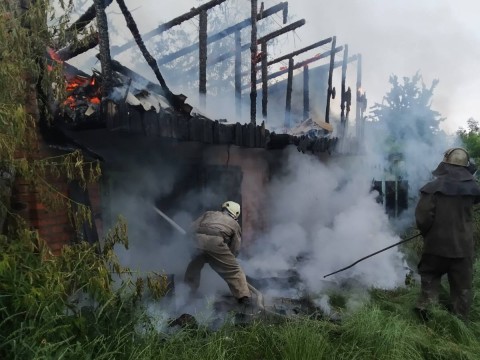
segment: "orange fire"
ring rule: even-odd
[[[90,77],[85,77],[77,75],[67,81],[66,88],[67,93],[70,94],[65,101],[64,104],[69,106],[71,108],[76,108],[77,102],[82,100],[88,103],[98,105],[101,101],[100,93],[100,89],[94,76]],[[82,90],[77,90],[78,88],[82,88]]]
[[[47,48],[47,50],[51,59],[54,60],[59,63],[63,63],[63,62],[56,52],[51,48]]]
[[[88,103],[98,105],[101,101],[100,90],[95,77],[96,76],[86,77],[80,75],[76,75],[70,78],[65,77],[66,85],[66,91],[68,95],[67,99],[64,101],[64,105],[68,106],[73,109],[77,106],[77,102],[82,100]],[[51,48],[47,48],[47,51],[51,59],[60,64],[64,63],[63,62],[56,52]],[[50,72],[53,68],[53,65],[47,65]],[[84,88],[80,91],[75,91],[80,88]]]

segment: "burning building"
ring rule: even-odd
[[[285,218],[273,218],[272,202],[266,195],[273,181],[286,170],[289,151],[293,148],[326,161],[339,148],[341,131],[333,134],[333,125],[329,122],[330,99],[334,97],[335,90],[332,84],[332,72],[335,66],[341,66],[346,71],[348,54],[341,63],[335,63],[333,56],[339,51],[333,37],[312,45],[331,44],[332,48],[324,57],[330,57],[330,64],[321,69],[325,95],[325,116],[310,114],[308,77],[304,75],[303,106],[292,106],[294,62],[289,60],[287,80],[271,87],[271,102],[281,103],[281,97],[285,94],[285,111],[280,111],[286,126],[277,132],[267,128],[264,121],[257,125],[255,114],[257,98],[250,96],[251,120],[243,123],[211,118],[188,104],[185,96],[172,94],[166,86],[156,84],[114,60],[108,62],[112,72],[110,78],[99,72],[88,74],[64,62],[57,52],[49,51],[50,61],[62,61],[65,76],[67,95],[50,126],[43,126],[42,133],[50,151],[65,152],[80,149],[86,157],[101,161],[103,177],[99,183],[84,189],[75,184],[59,183],[62,193],[92,209],[94,221],[93,225],[83,224],[81,229],[75,228],[61,212],[50,213],[34,198],[27,201],[22,214],[32,223],[55,252],[60,252],[63,245],[76,241],[95,242],[102,238],[104,231],[113,224],[117,215],[122,214],[127,217],[131,241],[142,250],[141,261],[130,259],[128,254],[123,254],[128,266],[165,266],[168,272],[181,273],[186,265],[178,258],[188,260],[188,243],[179,239],[179,233],[152,210],[154,205],[186,229],[193,219],[207,209],[216,209],[227,199],[242,204],[241,222],[245,247],[254,252],[255,246],[271,229],[272,222],[281,223]],[[262,117],[267,114],[269,87],[264,84],[269,75],[266,53],[262,52],[252,63],[254,89],[256,93],[256,71],[262,71]],[[313,206],[311,211],[299,223],[305,228],[317,223],[325,227],[335,222],[334,211],[326,211],[319,216]],[[342,76],[342,111],[340,126],[346,126],[351,102]],[[340,185],[326,177],[319,184],[335,194],[339,192]],[[26,198],[25,191],[19,188],[14,195],[20,202]],[[199,79],[201,96],[206,96],[203,75]],[[300,243],[304,242],[303,235],[293,234],[292,238]],[[261,46],[274,35],[256,39]],[[205,59],[199,59],[200,73],[206,68]],[[194,10],[182,19],[198,15],[199,9]],[[242,85],[235,83],[236,100]],[[309,73],[306,64],[300,63],[305,75]],[[290,60],[302,52],[287,54]],[[312,233],[317,232],[324,234],[326,230],[312,229]],[[107,85],[111,90],[106,96],[104,90]],[[287,122],[291,117],[301,121]],[[266,9],[262,16],[274,11]],[[318,83],[314,89],[318,90],[323,85]],[[292,204],[302,200],[282,202]],[[296,254],[300,260],[306,254]],[[330,170],[323,169],[322,177]],[[322,206],[328,206],[329,202],[323,201]],[[204,47],[208,41],[199,41]],[[303,168],[294,171],[310,171]],[[220,1],[211,1],[209,6]],[[357,88],[361,81],[357,77]]]

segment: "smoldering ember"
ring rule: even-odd
[[[70,22],[62,36],[49,44],[42,60],[52,74],[60,70],[60,81],[65,81],[65,93],[56,95],[60,82],[37,97],[45,102],[53,117],[38,113],[38,155],[48,158],[78,152],[88,161],[99,162],[102,174],[99,181],[85,185],[62,176],[49,176],[49,181],[66,198],[91,211],[92,221],[77,222],[67,215],[73,206],[67,202],[50,211],[39,193],[18,180],[11,187],[12,210],[36,230],[53,255],[60,256],[68,246],[84,242],[102,247],[120,215],[128,224],[128,249],[115,245],[114,252],[142,292],[140,302],[161,331],[169,333],[202,323],[215,330],[233,318],[233,323],[273,322],[305,316],[340,324],[345,316],[369,301],[371,288],[383,291],[403,288],[419,280],[415,265],[398,243],[406,243],[420,235],[412,230],[417,193],[447,149],[447,136],[429,144],[422,136],[408,135],[402,140],[403,148],[385,146],[391,140],[382,124],[367,120],[367,87],[362,81],[362,67],[375,65],[362,60],[361,49],[332,34],[293,52],[280,53],[280,43],[297,29],[310,24],[291,15],[288,2],[278,2],[269,7],[255,0],[241,5],[236,14],[221,20],[217,13],[239,5],[235,0],[209,0],[143,34],[136,26],[141,22],[122,0],[95,1],[76,21]],[[197,271],[201,273],[199,288],[194,293],[184,274],[200,251],[194,238],[211,234],[191,225],[208,210],[227,214],[236,203],[241,246],[233,266],[205,251]],[[109,44],[120,33],[105,10],[116,4],[128,29],[129,40],[120,45]],[[238,284],[233,272],[245,275],[251,300],[243,302],[235,296]],[[94,306],[95,301],[80,290],[71,308]],[[81,62],[96,60],[96,68],[88,70]],[[93,30],[79,39],[78,34],[89,27]],[[214,222],[216,237],[223,228]],[[194,32],[186,30],[193,21],[196,25]],[[342,298],[341,309],[334,301]],[[121,273],[114,281],[121,283]]]

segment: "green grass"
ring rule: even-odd
[[[374,289],[370,291],[370,301],[358,310],[344,316],[340,324],[305,317],[274,324],[260,321],[248,325],[236,326],[229,323],[217,331],[211,331],[206,328],[186,329],[168,336],[151,329],[140,335],[135,330],[139,318],[128,303],[116,304],[124,308],[112,307],[104,308],[101,314],[87,311],[73,316],[50,313],[47,307],[35,317],[22,322],[17,319],[16,324],[22,324],[7,334],[2,330],[2,343],[0,347],[1,358],[16,359],[172,359],[186,360],[231,359],[247,360],[288,359],[297,360],[320,359],[369,359],[407,360],[434,359],[465,359],[478,360],[480,356],[480,286],[478,275],[475,279],[476,293],[470,321],[466,324],[439,306],[432,309],[432,319],[425,324],[411,311],[418,292],[418,286],[388,291]],[[331,297],[339,309],[345,304],[342,295]],[[12,323],[13,319],[4,319],[4,323]],[[476,269],[480,271],[480,262],[476,262]],[[23,314],[18,314],[12,317],[22,318]]]
[[[475,263],[474,298],[470,322],[464,323],[440,305],[431,309],[431,320],[425,323],[414,314],[413,307],[419,292],[418,284],[389,291],[370,288],[368,301],[358,309],[348,310],[350,301],[364,295],[344,291],[329,294],[330,306],[343,317],[341,322],[331,322],[311,317],[284,318],[259,321],[246,325],[233,325],[232,320],[215,332],[205,327],[184,329],[172,335],[161,333],[155,323],[151,323],[139,304],[136,292],[119,293],[111,287],[105,287],[100,283],[91,288],[98,297],[90,306],[67,311],[68,298],[64,295],[69,288],[88,290],[92,276],[99,280],[109,262],[90,248],[81,246],[66,252],[66,256],[44,261],[41,254],[25,251],[29,241],[4,244],[0,258],[0,359],[96,359],[135,360],[166,359],[205,360],[211,359],[250,360],[289,359],[295,360],[322,359],[395,360],[480,359],[480,260]],[[442,290],[442,298],[448,298],[448,287]]]

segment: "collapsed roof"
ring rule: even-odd
[[[337,141],[326,133],[312,136],[312,132],[293,132],[278,134],[265,128],[265,124],[257,125],[251,124],[229,123],[225,120],[212,119],[185,103],[182,111],[178,111],[163,94],[162,88],[117,62],[114,62],[115,85],[108,99],[103,99],[103,103],[110,103],[106,106],[108,117],[101,114],[102,101],[99,89],[102,85],[102,75],[96,71],[90,75],[64,62],[65,78],[67,82],[67,97],[53,124],[59,130],[78,131],[89,129],[105,128],[111,131],[121,131],[155,137],[173,139],[181,141],[194,141],[209,144],[229,144],[249,148],[281,149],[293,144],[301,151],[322,152],[332,152]],[[185,102],[186,96],[177,95]],[[305,122],[304,127],[309,125]]]

